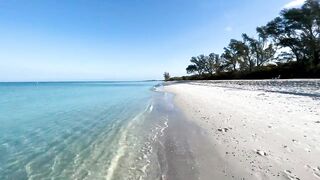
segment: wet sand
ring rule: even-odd
[[[167,164],[168,171],[165,179],[183,180],[206,179],[212,179],[212,177],[219,179],[223,179],[227,175],[220,169],[224,169],[222,162],[222,160],[216,153],[210,141],[203,130],[190,122],[186,121],[183,117],[180,112],[175,112],[169,118],[169,125],[164,138],[164,145],[165,149]],[[208,152],[210,152],[210,157],[208,157]]]
[[[169,118],[169,126],[166,133],[166,149],[168,161],[168,179],[316,179],[320,179],[320,101],[318,95],[299,94],[299,89],[293,93],[283,93],[275,91],[265,91],[261,88],[246,88],[241,84],[235,88],[231,83],[227,87],[210,82],[188,82],[167,84],[164,90],[175,94],[175,103],[182,111],[184,118]]]
[[[168,93],[163,96],[159,96],[154,105],[153,113],[153,117],[157,116],[158,117],[165,115],[168,120],[168,127],[164,130],[163,134],[154,148],[157,153],[158,161],[160,166],[161,174],[160,179],[167,180],[190,180],[201,179],[205,180],[220,179],[229,179],[236,174],[241,176],[235,168],[218,155],[211,141],[207,135],[206,131],[201,128],[196,124],[188,120],[184,113],[173,102],[173,95]]]

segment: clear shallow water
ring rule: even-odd
[[[150,159],[152,155],[152,140],[161,134],[167,126],[167,120],[164,115],[156,118],[151,121],[146,122],[153,110],[154,97],[160,95],[150,90],[158,82],[107,82],[103,83],[0,83],[0,179],[115,179],[129,177],[134,179],[145,176],[147,169],[151,164]],[[162,176],[158,174],[154,176]]]

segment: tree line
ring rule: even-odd
[[[195,79],[224,79],[247,78],[307,78],[320,77],[320,0],[308,0],[299,8],[285,9],[281,11],[280,15],[265,25],[256,28],[256,37],[251,37],[244,33],[241,40],[231,39],[228,45],[221,55],[214,53],[207,55],[201,55],[191,58],[191,63],[186,69],[187,73],[193,75],[189,76],[170,78],[170,74],[166,73],[166,80]]]

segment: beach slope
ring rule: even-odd
[[[227,179],[231,179],[229,175],[235,179],[320,179],[320,99],[318,94],[319,88],[319,81],[311,81],[312,86],[287,88],[281,89],[281,84],[290,86],[290,82],[283,82],[279,81],[275,86],[269,82],[264,82],[258,85],[247,82],[241,82],[237,81],[227,82],[204,81],[202,82],[169,83],[164,86],[165,91],[170,92],[175,94],[175,103],[184,113],[190,122],[201,128],[209,139],[215,152],[205,152],[206,158],[213,158],[210,156],[218,156],[224,161],[219,161],[221,169],[218,171],[229,174]]]

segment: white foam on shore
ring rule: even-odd
[[[161,119],[161,122],[157,122],[150,130],[151,134],[147,135],[149,136],[147,140],[144,144],[144,145],[140,151],[142,154],[138,159],[142,161],[143,161],[143,166],[138,169],[138,171],[142,173],[138,178],[139,179],[143,179],[147,177],[148,177],[148,168],[152,168],[153,164],[157,160],[153,159],[154,153],[156,153],[157,149],[154,149],[154,145],[159,142],[159,138],[162,136],[163,136],[165,130],[168,126],[168,117],[164,117],[166,118]]]
[[[151,104],[149,108],[149,113],[153,111],[153,105]]]

